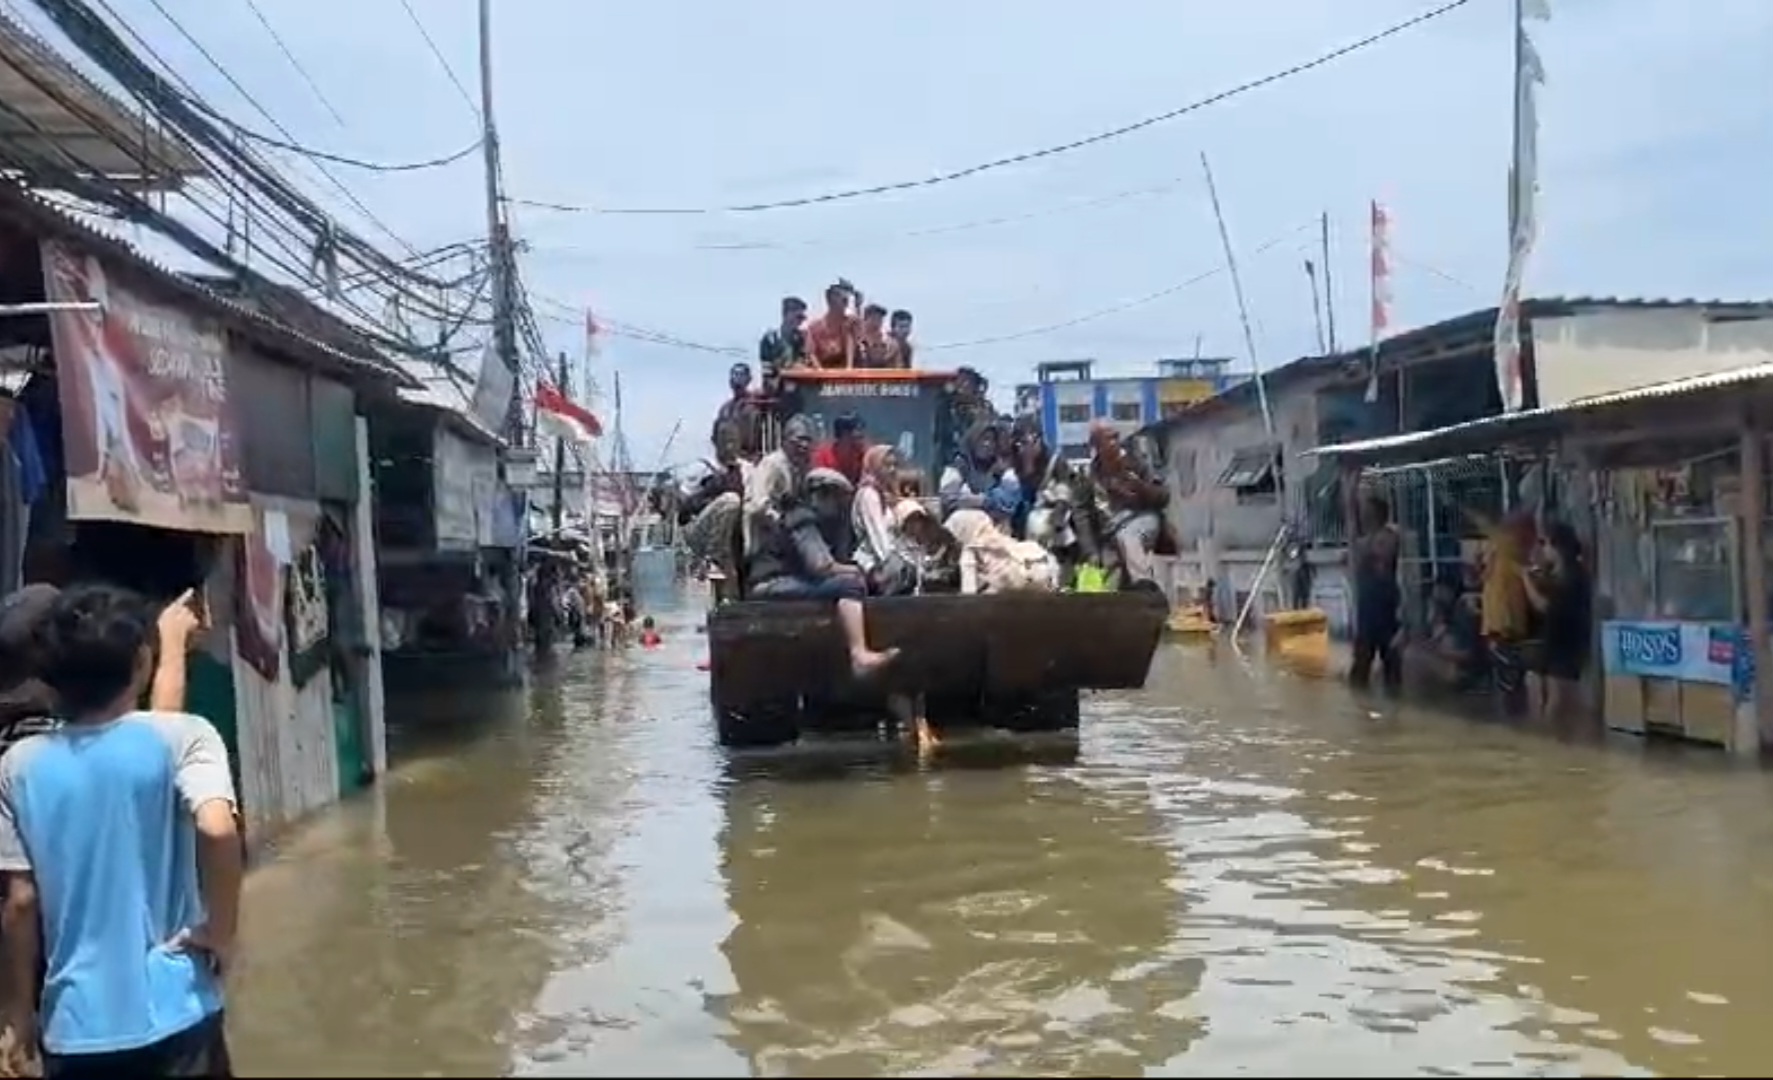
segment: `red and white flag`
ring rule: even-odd
[[[1509,258],[1495,328],[1493,346],[1498,386],[1504,413],[1521,411],[1526,401],[1522,350],[1521,298],[1527,265],[1537,240],[1537,96],[1546,78],[1543,65],[1527,31],[1526,21],[1549,19],[1550,13],[1546,0],[1530,0],[1518,6],[1513,154],[1509,179]]]
[[[1368,381],[1364,397],[1368,404],[1377,402],[1379,393],[1378,366],[1379,343],[1391,325],[1390,250],[1390,214],[1374,199],[1370,204],[1370,329],[1368,363]]]
[[[1371,299],[1371,342],[1377,343],[1389,329],[1391,320],[1390,255],[1390,215],[1376,200],[1370,203]]]
[[[574,402],[549,382],[538,381],[534,395],[535,421],[538,432],[548,434],[576,443],[590,443],[602,434],[601,423],[593,413]]]

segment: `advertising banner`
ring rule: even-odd
[[[53,303],[98,302],[99,311],[60,311],[51,315],[67,474],[69,520],[121,521],[186,532],[247,534],[254,520],[240,470],[239,449],[228,392],[225,336],[219,328],[195,315],[151,300],[114,280],[98,259],[62,242],[44,241],[42,251],[47,299]]]

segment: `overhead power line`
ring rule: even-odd
[[[379,267],[391,284],[396,277],[427,288],[444,288],[446,283],[409,270],[349,230],[339,228],[329,213],[289,183],[286,170],[272,169],[246,150],[244,143],[186,102],[191,88],[174,72],[169,76],[183,88],[177,90],[141,60],[83,0],[36,0],[37,4],[69,39],[119,84],[201,150],[212,175],[245,196],[244,182],[308,232],[307,246],[312,253],[338,251],[370,267]],[[105,0],[96,0],[113,20],[140,43],[140,37]],[[325,168],[316,164],[316,170],[375,220],[354,196]],[[166,60],[143,43],[144,50],[170,72]],[[275,128],[288,135],[273,115],[265,114]],[[395,236],[409,252],[416,253],[409,243]]]
[[[148,0],[151,4],[184,40],[189,44],[262,116],[283,136],[293,142],[295,136],[252,95],[224,64],[169,11],[161,0]],[[384,222],[352,191],[317,162],[315,168],[363,217],[410,253],[416,253],[416,248]]]
[[[1072,200],[1030,211],[903,230],[798,239],[772,240],[764,238],[698,243],[684,250],[741,253],[819,248],[851,248],[906,239],[928,238],[1023,223],[1116,204],[1135,199],[1170,195],[1185,183],[1196,183],[1194,178],[1170,180],[1157,185]],[[540,244],[528,242],[526,248],[539,254],[593,254],[600,250],[589,246],[569,244]]]
[[[1136,298],[1098,309],[1061,321],[994,336],[922,346],[922,351],[956,350],[1011,342],[1043,336],[1140,307],[1168,297],[1225,273],[1227,268],[1222,265],[1201,272],[1181,281]],[[1306,230],[1316,228],[1319,222],[1315,218],[1253,248],[1250,255],[1261,254],[1285,243]]]
[[[430,52],[438,62],[473,115],[479,118],[480,108],[478,103],[450,62],[438,46],[409,0],[400,0],[402,6]]]
[[[186,102],[250,141],[310,158],[373,172],[392,173],[419,171],[450,165],[467,157],[482,148],[482,140],[478,137],[469,145],[444,156],[412,162],[377,162],[327,151],[270,136],[247,127],[228,117],[201,99],[186,95]]]
[[[317,100],[341,127],[346,126],[346,120],[321,89],[317,82],[296,56],[255,0],[245,0],[249,9],[271,38],[291,66],[304,81]]]
[[[919,346],[921,352],[944,351],[980,347],[1040,337],[1141,307],[1176,294],[1226,272],[1225,266],[1217,266],[1147,294],[1059,321],[992,336]],[[599,327],[611,337],[674,348],[746,359],[750,355],[744,348],[698,342],[669,332],[621,322],[601,314],[598,319]],[[1314,217],[1256,246],[1248,254],[1259,255],[1279,247],[1306,231],[1318,228],[1320,222]],[[575,315],[543,313],[541,319],[568,324],[582,323],[583,313],[565,301],[537,294],[537,299],[548,306]]]
[[[1112,129],[1066,142],[991,160],[927,177],[833,191],[804,197],[760,203],[702,207],[600,207],[533,199],[511,198],[518,205],[565,212],[637,216],[670,216],[756,213],[842,202],[939,186],[989,172],[1069,153],[1133,134],[1326,65],[1464,7],[1473,0],[1451,1],[1323,54],[1171,110]]]

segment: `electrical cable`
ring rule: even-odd
[[[1437,7],[1387,27],[1351,43],[1172,110],[1071,141],[995,159],[927,177],[838,190],[815,195],[761,203],[703,207],[598,207],[543,200],[511,198],[512,202],[536,208],[566,212],[632,216],[672,216],[757,213],[847,201],[938,186],[990,172],[1072,152],[1129,135],[1321,67],[1466,6],[1472,0],[1451,0]]]
[[[409,0],[400,0],[402,6],[431,53],[441,66],[474,116],[478,118],[480,114],[480,108],[477,102],[431,35]]]
[[[187,102],[251,141],[313,159],[378,173],[398,173],[420,171],[454,164],[479,150],[483,145],[483,139],[478,137],[471,143],[447,155],[421,161],[393,163],[377,162],[326,151],[265,135],[233,120],[200,99],[187,98]]]
[[[313,77],[298,59],[255,0],[245,0],[246,5],[274,42],[285,58],[307,85],[315,97],[341,128],[347,126],[345,119],[327,97]]]
[[[1004,334],[968,340],[919,346],[920,351],[945,351],[986,346],[1043,336],[1140,307],[1178,293],[1226,272],[1226,268],[1221,265],[1142,296],[1088,312],[1066,320]],[[1253,256],[1271,250],[1307,230],[1318,226],[1318,221],[1313,219],[1255,247],[1249,254]]]
[[[166,7],[162,0],[148,1],[174,29],[189,44],[280,134],[293,143],[296,138],[241,83]],[[360,198],[319,163],[315,161],[314,168],[369,222],[410,252],[416,252],[412,245],[379,218]]]
[[[261,164],[211,128],[162,77],[146,66],[84,2],[35,1],[76,47],[86,52],[116,81],[154,111],[171,120],[174,127],[219,154],[228,167],[217,172],[236,170],[251,178],[286,211],[300,219],[318,238],[330,239],[372,261],[398,266],[388,256],[346,231],[335,229],[327,212],[292,188],[282,176]],[[202,98],[107,0],[95,1],[194,101]],[[276,126],[277,121],[249,95],[248,100]],[[337,179],[316,166],[334,185],[341,186]],[[436,287],[439,283],[420,278],[420,284]]]
[[[690,250],[732,252],[768,251],[840,247],[953,234],[1038,220],[1111,205],[1130,200],[1171,194],[1185,184],[1198,183],[1198,178],[1174,179],[1158,185],[1070,201],[1019,214],[999,216],[898,231],[783,241],[756,240],[694,245]],[[561,253],[566,254],[587,253],[593,249],[580,245],[532,245],[529,249],[539,254]]]
[[[237,262],[175,219],[168,218],[135,193],[113,185],[105,186],[86,178],[86,167],[30,117],[0,101],[0,107],[43,138],[41,143],[67,159],[70,169],[40,157],[21,157],[18,145],[0,146],[0,161],[9,158],[28,175],[37,175],[63,186],[76,197],[116,208],[123,219],[146,224],[212,265],[225,269],[251,288],[253,282],[262,280],[257,273]],[[346,322],[347,329],[371,344],[411,358],[436,362],[436,357],[428,351]],[[20,72],[33,86],[72,114],[93,125],[98,121],[78,102],[70,101],[55,88],[28,72]],[[341,296],[334,301],[373,326],[373,316]],[[270,257],[270,261],[289,272],[288,266]],[[85,209],[63,205],[63,209],[74,212]],[[205,210],[201,203],[191,200],[195,209]],[[137,160],[146,169],[149,163]]]

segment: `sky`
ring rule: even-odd
[[[990,376],[1003,406],[1041,360],[1095,358],[1101,372],[1140,374],[1163,356],[1221,355],[1250,366],[1201,168],[1202,152],[1212,164],[1256,329],[1256,362],[1270,367],[1318,350],[1306,258],[1317,258],[1317,217],[1328,214],[1337,336],[1346,348],[1367,338],[1367,205],[1377,198],[1392,216],[1394,328],[1405,329],[1497,303],[1505,261],[1512,10],[1509,0],[1475,0],[1455,12],[1331,64],[1159,125],[1078,151],[907,193],[769,213],[633,217],[513,206],[524,271],[552,348],[583,352],[582,310],[696,343],[752,351],[786,293],[813,299],[840,274],[883,303],[916,312],[923,367],[972,365]],[[493,6],[493,76],[507,190],[513,198],[599,207],[734,205],[918,178],[1112,129],[1301,62],[1437,5],[1436,0],[1100,0],[904,0],[853,8],[801,0],[651,0],[501,0]],[[1756,222],[1773,161],[1773,92],[1759,61],[1773,52],[1773,5],[1747,0],[1620,0],[1549,0],[1554,19],[1532,29],[1548,76],[1540,107],[1541,238],[1526,280],[1531,295],[1773,297],[1773,262]],[[108,0],[211,105],[249,125],[263,125],[238,92],[169,25],[169,11],[304,145],[384,162],[433,159],[471,143],[479,121],[398,0],[255,0],[320,92],[291,64],[245,0]],[[622,376],[627,439],[637,468],[698,459],[732,358],[710,352],[609,337],[593,362],[607,421],[613,374]],[[419,249],[485,234],[484,183],[478,154],[439,170],[391,175],[332,169],[394,232]],[[467,91],[479,93],[475,0],[410,0]],[[378,234],[308,168],[289,166],[305,190],[367,236]],[[1165,297],[1049,332],[1037,332],[1206,275]],[[41,28],[28,0],[0,0]]]

